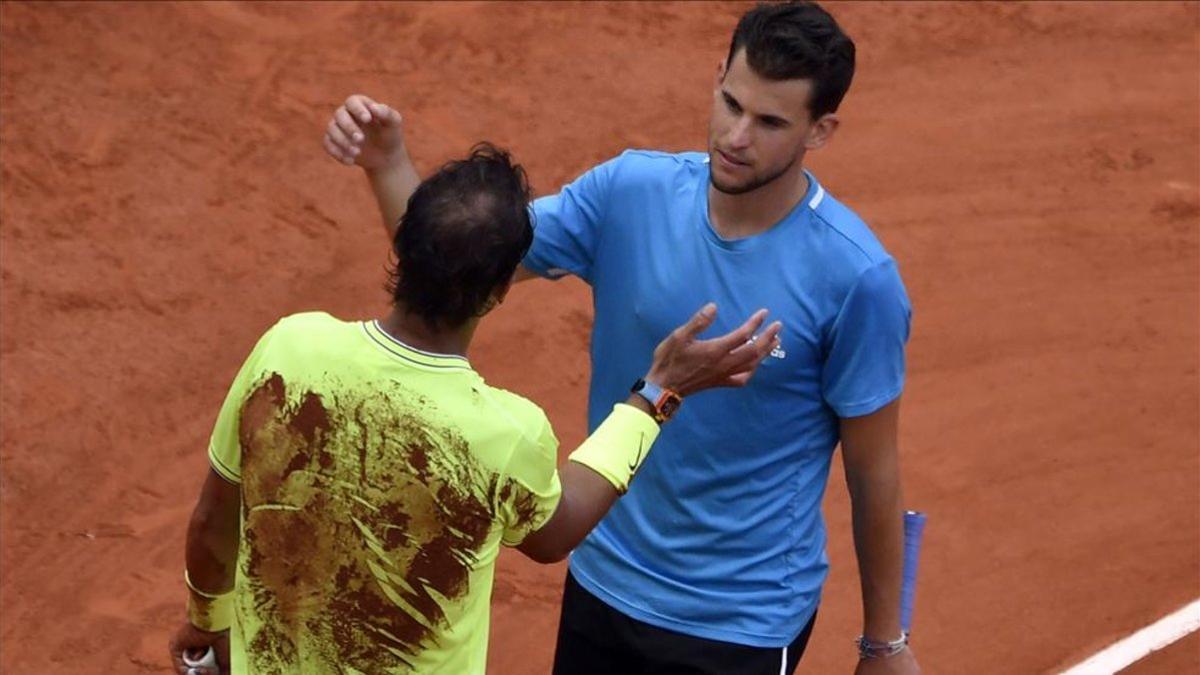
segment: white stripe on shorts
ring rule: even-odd
[[[780,671],[780,675],[786,675],[787,653],[788,647],[786,646],[782,649]]]

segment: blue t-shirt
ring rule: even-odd
[[[611,606],[637,620],[698,637],[761,647],[781,647],[791,642],[815,612],[828,567],[820,508],[841,417],[868,415],[901,395],[911,309],[895,263],[861,219],[823,190],[811,173],[809,192],[785,218],[764,233],[729,241],[715,233],[708,218],[709,167],[706,154],[629,151],[585,173],[561,192],[535,201],[535,241],[523,264],[545,277],[575,274],[592,286],[595,317],[591,343],[589,427],[593,431],[650,365],[654,346],[707,302],[717,302],[717,320],[702,338],[729,332],[761,307],[783,323],[782,342],[744,388],[710,390],[688,397],[676,417],[666,425],[627,493],[572,555],[570,567],[580,584]]]

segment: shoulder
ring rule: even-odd
[[[344,339],[356,324],[338,319],[325,312],[305,312],[286,316],[278,320],[263,336],[259,343],[274,350],[292,350],[302,348],[309,350],[317,348],[321,345]]]
[[[510,449],[505,464],[507,473],[521,477],[526,480],[543,479],[555,472],[558,458],[558,442],[550,422],[544,411],[532,401],[509,391],[484,384],[481,379],[481,394],[486,398],[489,411],[505,421],[504,426],[513,434],[505,441]]]
[[[545,412],[535,403],[513,392],[487,384],[480,378],[480,394],[486,398],[490,406],[496,414],[506,419],[511,427],[523,437],[536,443],[543,435],[545,430],[550,424]]]
[[[682,185],[694,185],[708,171],[707,156],[703,153],[693,152],[673,153],[640,149],[628,149],[603,165],[608,181],[609,197],[619,199],[626,209],[636,207],[639,211],[648,206],[670,203]]]
[[[674,153],[654,150],[630,148],[622,152],[617,159],[630,163],[639,163],[663,166],[693,166],[707,163],[707,156],[704,152],[692,151]]]
[[[858,214],[821,187],[819,193],[812,199],[816,204],[810,204],[814,222],[820,228],[826,229],[831,247],[841,249],[849,262],[853,262],[859,270],[873,267],[892,258],[874,232]]]
[[[707,171],[707,157],[704,153],[694,152],[673,153],[640,149],[627,149],[619,154],[586,170],[563,190],[569,191],[606,192],[630,188],[641,188],[662,184],[670,184],[682,176],[690,177]]]
[[[815,238],[821,242],[820,251],[823,272],[829,283],[830,296],[836,309],[831,316],[838,316],[850,301],[877,314],[882,307],[900,310],[896,315],[906,322],[912,308],[895,259],[886,249],[875,234],[859,215],[822,189],[810,202]]]
[[[615,174],[639,176],[651,175],[658,177],[669,176],[678,173],[693,173],[707,170],[707,154],[700,152],[690,152],[672,153],[660,151],[640,149],[628,149],[610,161]]]
[[[895,268],[895,260],[866,222],[855,212],[818,184],[817,194],[811,197],[808,205],[811,215],[811,234],[818,243],[824,264],[834,277],[849,285],[855,284],[862,275],[871,270],[882,268]]]
[[[348,323],[340,320],[325,312],[313,311],[293,314],[283,317],[272,327],[271,332],[296,332],[308,329],[317,329],[321,330],[344,326]]]

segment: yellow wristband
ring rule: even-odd
[[[569,456],[569,460],[585,465],[605,478],[623,495],[628,489],[629,483],[647,455],[660,430],[658,423],[649,415],[634,407],[621,403],[616,405],[604,422]]]
[[[219,632],[231,627],[233,616],[233,591],[220,594],[213,594],[197,589],[191,581],[185,568],[185,583],[189,591],[187,610],[189,619],[193,626],[202,630],[210,632]]]

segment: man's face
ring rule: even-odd
[[[744,48],[738,51],[729,66],[718,73],[710,119],[709,148],[712,185],[721,192],[735,194],[749,192],[774,180],[785,173],[802,157],[813,128],[808,106],[813,86],[812,80],[792,80],[774,81],[761,78],[748,66]]]

